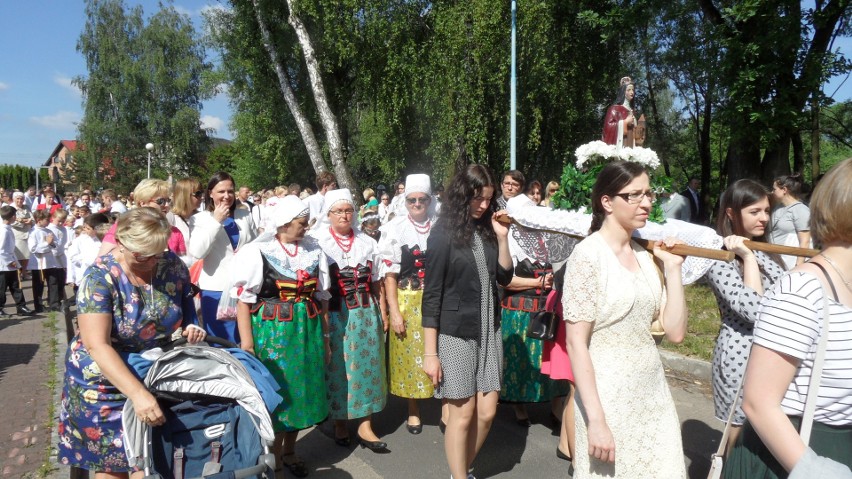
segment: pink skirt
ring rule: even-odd
[[[543,348],[541,366],[541,373],[546,375],[555,380],[567,380],[573,383],[574,378],[566,346],[566,327],[563,321],[559,321],[556,336],[554,341],[543,341]],[[548,310],[555,310],[561,320],[562,316],[561,292],[552,290],[547,297],[545,308]]]

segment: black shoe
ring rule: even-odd
[[[334,438],[334,442],[339,446],[344,447],[348,447],[351,445],[351,441],[349,436],[344,436],[346,437],[336,437]]]
[[[387,443],[380,441],[368,441],[360,437],[359,434],[358,439],[359,443],[362,448],[366,448],[372,451],[383,451],[387,449]]]
[[[564,453],[557,447],[556,452],[557,457],[560,459],[571,462],[572,461],[571,457],[570,457]]]
[[[413,425],[409,424],[406,424],[406,427],[409,433],[415,435],[419,435],[422,431],[422,424]]]
[[[2,311],[0,311],[0,319],[7,319],[11,317],[11,315],[6,313]]]
[[[37,314],[39,313],[43,313],[45,311],[44,307],[40,305],[36,305],[33,309],[33,312]]]
[[[23,306],[17,308],[17,314],[20,315],[26,316],[27,315],[32,315],[34,312],[25,306]]]
[[[439,429],[442,434],[445,434],[446,426],[446,424],[442,421],[444,420],[440,420],[439,423]]]

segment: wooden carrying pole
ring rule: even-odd
[[[674,254],[682,256],[693,256],[729,262],[734,260],[735,254],[730,251],[696,247],[683,244],[679,244],[667,249],[663,244],[663,249]],[[754,251],[760,251],[768,253],[772,253],[797,256],[812,257],[818,254],[819,250],[786,246],[748,240],[746,239],[745,246]],[[633,237],[633,240],[638,244],[650,252],[652,252],[656,241],[638,238]],[[526,227],[508,216],[504,216],[497,219],[502,223],[507,225],[514,224],[524,227]],[[544,229],[539,230],[553,233],[564,234],[579,239],[585,238],[585,236],[572,234],[554,230]]]

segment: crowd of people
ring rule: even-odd
[[[407,400],[406,430],[416,436],[422,432],[421,401],[440,399],[444,449],[451,478],[468,478],[501,402],[513,409],[518,427],[530,427],[526,403],[550,403],[551,419],[560,435],[555,454],[573,477],[686,477],[680,426],[651,331],[651,323],[658,319],[669,341],[681,342],[687,334],[688,314],[681,271],[683,257],[666,252],[681,240],[667,237],[648,252],[630,238],[646,223],[656,195],[643,165],[616,160],[603,168],[591,193],[592,226],[586,238],[555,255],[543,232],[507,222],[509,212],[549,205],[560,185],[527,180],[519,170],[498,175],[476,163],[460,170],[443,191],[425,174],[411,174],[390,191],[367,189],[361,208],[328,171],[317,176],[315,193],[296,184],[256,194],[222,171],[203,182],[186,177],[171,185],[161,180],[143,180],[126,199],[109,190],[58,199],[52,190],[12,194],[13,205],[0,207],[4,224],[2,284],[12,289],[19,313],[30,313],[19,292],[20,270],[31,270],[37,311],[46,285],[49,308],[60,306],[65,282],[75,283],[78,331],[68,351],[59,425],[60,462],[94,471],[97,477],[125,477],[134,470],[124,455],[121,404],[129,397],[139,420],[154,427],[166,421],[163,411],[128,364],[134,356],[183,334],[192,344],[217,335],[259,358],[279,384],[287,384],[287,399],[272,412],[276,459],[296,477],[306,477],[311,469],[297,453],[298,432],[332,419],[334,442],[342,448],[356,444],[380,453],[389,447],[373,430],[372,417],[385,409],[388,393]],[[808,206],[803,204],[800,176],[779,177],[770,188],[752,180],[735,181],[721,196],[716,229],[736,261],[714,263],[705,276],[718,301],[722,323],[712,362],[715,416],[724,422],[734,410],[725,477],[784,477],[797,467],[840,467],[852,464],[852,410],[844,401],[852,390],[848,355],[852,305],[852,162],[851,158],[834,167],[817,186]],[[810,444],[796,436],[820,334],[828,335],[828,346]],[[819,245],[822,253],[807,262],[752,250],[749,241],[770,241],[801,246]],[[532,318],[546,308],[560,315],[555,342],[526,336]],[[231,296],[237,307],[233,315],[223,314],[222,305]],[[823,331],[823,310],[829,312],[830,328]]]

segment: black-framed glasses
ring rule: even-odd
[[[159,206],[164,206],[171,203],[171,199],[162,197],[160,198],[155,199],[157,200],[152,200]]]
[[[657,194],[651,190],[643,192],[621,193],[617,193],[613,195],[622,198],[630,204],[637,204],[644,200],[643,199],[647,197],[652,204],[655,201]]]
[[[431,199],[432,198],[426,197],[419,197],[417,198],[406,198],[406,202],[412,205],[418,203],[422,204],[426,204],[430,203]]]
[[[193,193],[192,196],[198,199],[200,199],[203,197],[204,193],[202,190],[198,190]]]

